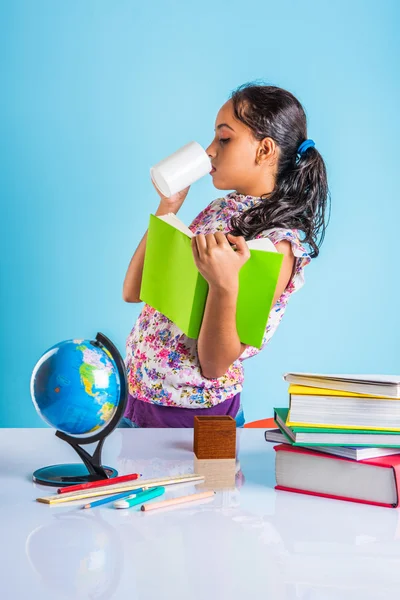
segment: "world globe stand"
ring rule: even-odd
[[[33,473],[33,481],[43,485],[64,486],[90,482],[98,480],[114,478],[118,475],[117,470],[111,467],[102,465],[101,454],[105,439],[117,426],[125,410],[127,399],[127,385],[125,365],[121,355],[113,343],[103,333],[98,333],[91,344],[98,347],[103,347],[110,354],[116,365],[120,382],[120,397],[113,417],[100,431],[92,435],[84,437],[74,436],[58,430],[55,435],[66,442],[75,450],[83,463],[58,464],[40,468]],[[92,455],[80,446],[98,442]]]

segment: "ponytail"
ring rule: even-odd
[[[233,217],[230,224],[232,234],[250,240],[267,229],[277,228],[294,229],[301,231],[304,236],[301,241],[310,247],[310,257],[317,258],[326,230],[325,214],[330,198],[325,164],[321,155],[313,145],[305,144],[305,150],[299,154],[299,148],[307,137],[306,117],[302,106],[292,94],[280,88],[270,86],[246,85],[238,89],[232,96],[235,117],[251,128],[256,139],[262,140],[267,137],[274,139],[280,150],[275,188],[271,193],[262,195],[262,202]]]

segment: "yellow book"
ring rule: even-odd
[[[321,429],[326,428],[339,430],[358,431],[366,430],[382,432],[400,432],[400,404],[393,396],[365,394],[358,391],[335,390],[325,387],[304,386],[297,383],[290,383],[289,388],[289,411],[286,423],[288,427],[301,427]]]
[[[291,384],[289,387],[289,395],[308,395],[348,397],[367,398],[384,399],[397,400],[397,398],[390,396],[367,394],[361,394],[353,392],[342,391],[330,389],[306,386]]]

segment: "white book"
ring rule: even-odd
[[[312,450],[347,458],[357,461],[389,455],[400,454],[400,448],[361,447],[343,446],[319,446],[302,444],[302,447]],[[265,440],[272,443],[284,444],[291,445],[286,436],[278,429],[273,429],[265,432]]]
[[[329,389],[341,391],[346,391],[361,394],[380,395],[395,398],[400,398],[400,375],[357,374],[319,374],[296,372],[288,372],[283,375],[283,379],[290,384]]]

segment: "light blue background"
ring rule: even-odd
[[[215,115],[236,85],[258,78],[291,90],[304,103],[309,119],[309,132],[327,162],[332,198],[332,216],[320,257],[307,268],[305,287],[291,299],[285,316],[271,344],[259,355],[246,362],[246,382],[243,398],[248,421],[271,416],[273,406],[287,404],[287,386],[280,376],[286,371],[399,373],[399,280],[398,269],[399,195],[398,186],[400,123],[399,35],[400,5],[397,1],[341,0],[279,0],[177,2],[13,1],[2,4],[0,15],[1,105],[0,122],[1,156],[1,331],[0,426],[44,427],[34,410],[29,393],[30,372],[43,352],[57,342],[68,338],[93,337],[99,330],[111,337],[123,354],[125,339],[140,310],[140,305],[123,304],[121,293],[126,267],[158,202],[149,180],[148,167],[193,138],[206,145],[212,139]],[[208,177],[194,186],[179,216],[187,223],[218,194]]]

